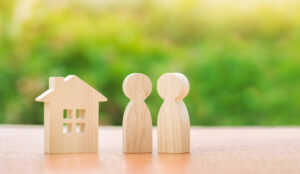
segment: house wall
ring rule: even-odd
[[[50,127],[49,125],[50,133],[50,142],[48,142],[49,146],[49,153],[71,153],[92,152],[97,152],[98,150],[98,107],[98,102],[91,102],[87,103],[79,102],[73,102],[71,105],[70,102],[53,102],[50,106]],[[85,131],[82,133],[76,133],[74,127],[71,133],[63,133],[63,113],[64,109],[71,109],[75,112],[77,108],[78,109],[85,109]],[[69,120],[73,127],[79,121],[74,118],[74,119]],[[69,105],[63,104],[65,103],[69,103]],[[77,115],[74,113],[73,116],[74,117]],[[47,143],[47,140],[44,141]]]
[[[46,153],[50,153],[50,143],[49,145],[50,141],[50,104],[48,103],[44,103],[44,150]]]

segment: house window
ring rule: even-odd
[[[81,109],[77,109],[76,112],[76,118],[79,119],[84,119],[85,117],[85,110]]]
[[[70,123],[63,123],[63,133],[71,133],[72,131],[72,124]]]
[[[81,133],[85,132],[85,128],[86,114],[85,110],[81,109],[64,109],[63,114],[63,133],[67,134],[70,133]]]
[[[72,115],[72,110],[68,110],[66,108],[64,111],[63,119],[71,119]]]
[[[81,133],[85,131],[85,124],[83,123],[76,123],[76,133]]]

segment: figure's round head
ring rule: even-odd
[[[129,75],[125,78],[125,79],[123,83],[123,89],[124,93],[129,99],[134,100],[145,100],[150,94],[152,90],[152,85],[151,80],[144,74],[138,73],[134,73]]]
[[[189,82],[188,80],[183,74],[179,73],[165,73],[167,74],[163,74],[159,79],[157,83],[157,89],[160,96],[165,100],[181,100],[188,94],[189,90]]]

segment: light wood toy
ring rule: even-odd
[[[179,73],[166,73],[161,76],[158,81],[157,85],[157,89],[159,94],[164,101],[161,107],[158,115],[157,126],[157,130],[158,152],[163,153],[186,153],[190,151],[190,124],[188,111],[182,99],[188,94],[189,90],[189,83],[187,78],[183,74]]]
[[[150,112],[144,100],[149,96],[152,90],[152,84],[150,80],[146,75],[138,73],[134,73],[126,77],[123,83],[123,89],[124,93],[130,100],[130,101],[125,110],[123,118],[123,149],[124,153],[147,153],[152,152],[152,121]]]
[[[105,97],[75,75],[70,75],[65,78],[61,77],[50,77],[49,84],[49,89],[38,97],[35,100],[39,102],[44,102],[44,146],[46,153],[79,153],[98,152],[98,114],[99,102],[107,101],[106,97]]]

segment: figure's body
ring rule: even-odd
[[[158,81],[158,90],[159,94],[164,100],[159,112],[157,124],[158,148],[158,152],[165,153],[185,153],[190,151],[190,125],[188,112],[186,107],[182,100],[188,93],[189,89],[188,81],[184,75],[177,73],[169,73],[163,75]]]
[[[127,106],[124,115],[123,121],[123,125],[127,125],[123,127],[123,134],[124,152],[129,153],[141,153],[152,152],[152,122],[150,112],[148,108],[144,102],[137,102],[131,101]]]
[[[123,90],[125,94],[130,100],[130,101],[125,110],[123,120],[123,151],[126,153],[147,153],[152,152],[152,121],[150,112],[144,100],[148,97],[151,92],[152,88],[151,82],[149,78],[143,74],[139,74],[135,73],[128,76],[124,81],[123,86]]]

